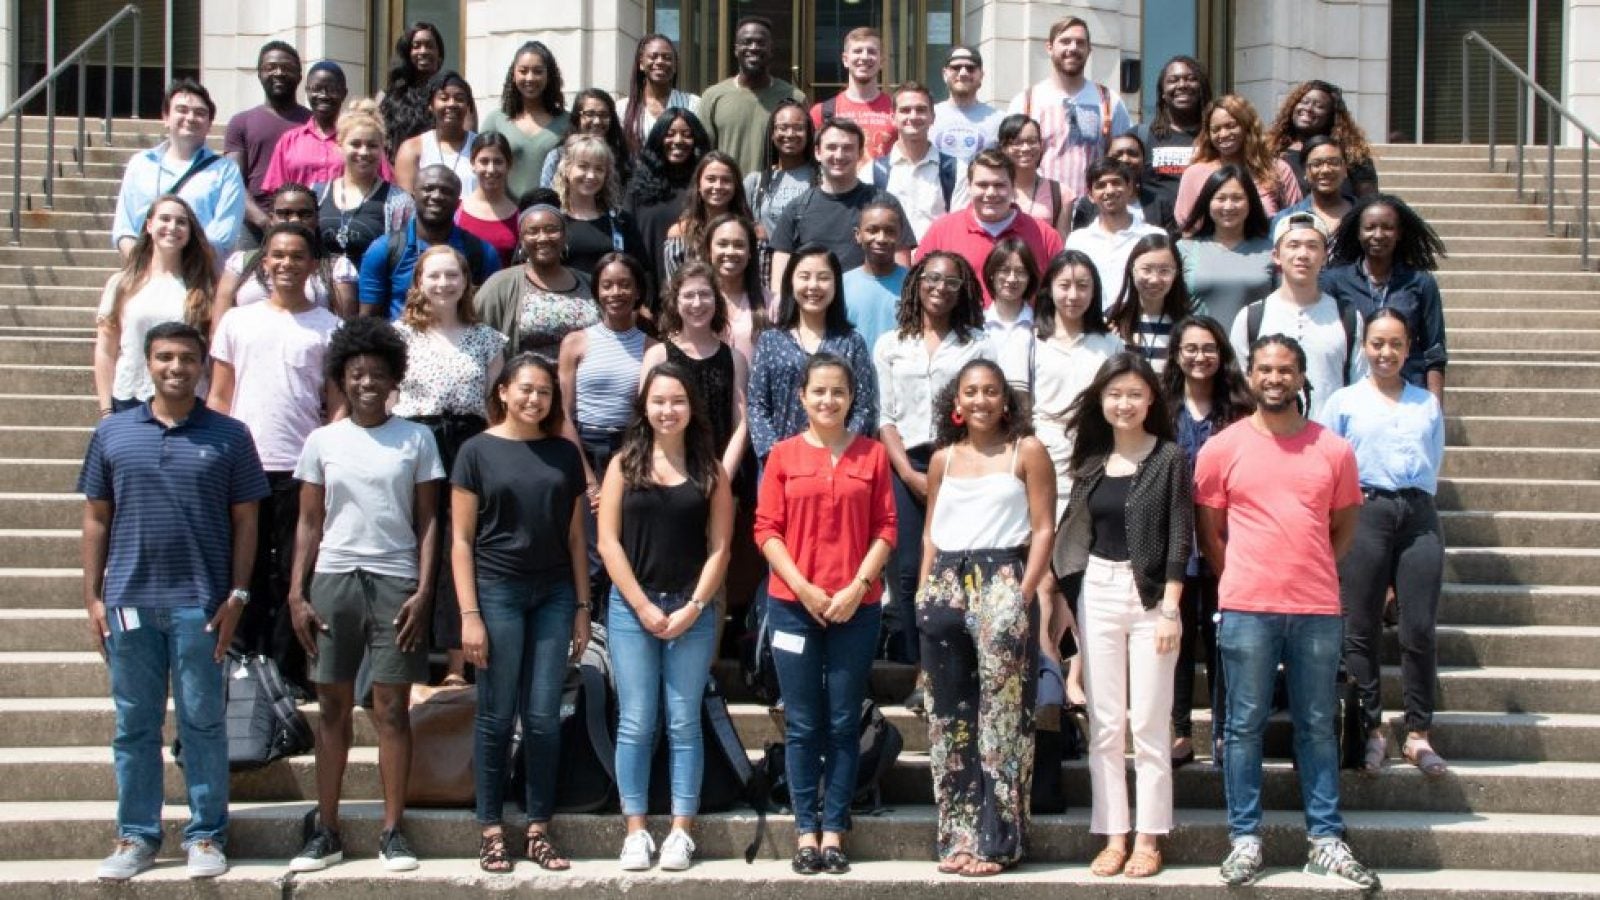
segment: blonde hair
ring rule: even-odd
[[[462,274],[464,287],[456,309],[458,318],[463,325],[470,326],[479,323],[474,301],[475,291],[468,262],[460,252],[448,244],[433,245],[421,253],[414,266],[411,284],[407,291],[399,320],[420,333],[436,324],[422,290],[422,277],[424,268],[431,258],[448,255],[454,258]]]
[[[378,104],[368,97],[354,102],[341,114],[336,127],[336,141],[342,145],[353,132],[364,130],[374,131],[379,135],[380,144],[386,144],[387,132],[382,119],[378,113]]]
[[[608,174],[595,200],[596,207],[603,213],[615,207],[620,196],[620,183],[615,156],[606,141],[598,136],[587,134],[577,134],[568,138],[562,150],[562,154],[555,173],[554,186],[563,210],[570,210],[569,193],[569,178],[573,164],[580,161],[604,160],[607,165]]]

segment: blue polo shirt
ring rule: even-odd
[[[232,545],[231,506],[265,499],[271,492],[248,429],[242,422],[197,404],[188,418],[169,427],[154,417],[149,402],[101,420],[91,439],[76,489],[88,498],[113,504],[104,594],[107,607],[199,607],[212,611],[230,590]]]
[[[404,307],[406,294],[411,285],[416,259],[431,245],[419,238],[416,232],[416,223],[413,218],[404,229],[405,246],[391,272],[388,261],[390,244],[394,234],[385,234],[372,242],[362,256],[358,288],[359,303],[386,308],[389,320],[397,319]],[[472,268],[472,282],[478,286],[499,268],[498,253],[487,242],[453,225],[447,242],[462,253]],[[476,242],[481,249],[469,250],[469,242]]]

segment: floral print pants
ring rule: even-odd
[[[1036,688],[1038,607],[1024,597],[1021,584],[1026,560],[1026,549],[939,552],[916,607],[926,679],[931,766],[938,815],[937,840],[941,860],[961,852],[1006,865],[1021,859],[1029,811],[1034,749],[1034,707]]]

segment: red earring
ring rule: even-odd
[[[959,427],[964,424],[964,418],[959,409],[953,409],[950,415],[950,418],[953,424]]]

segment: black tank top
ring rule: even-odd
[[[1091,518],[1093,538],[1090,552],[1095,556],[1112,562],[1127,562],[1130,558],[1127,543],[1126,508],[1128,493],[1133,480],[1133,475],[1116,477],[1104,475],[1089,494],[1088,507]]]
[[[651,591],[686,592],[694,589],[708,554],[707,539],[709,500],[691,480],[669,487],[656,486],[642,489],[625,489],[621,509],[621,544],[640,584]]]
[[[735,370],[732,352],[727,344],[722,344],[712,356],[702,360],[691,357],[669,339],[665,343],[668,360],[687,369],[691,374],[697,392],[706,410],[712,432],[714,447],[719,456],[725,451],[733,434],[733,418]]]

